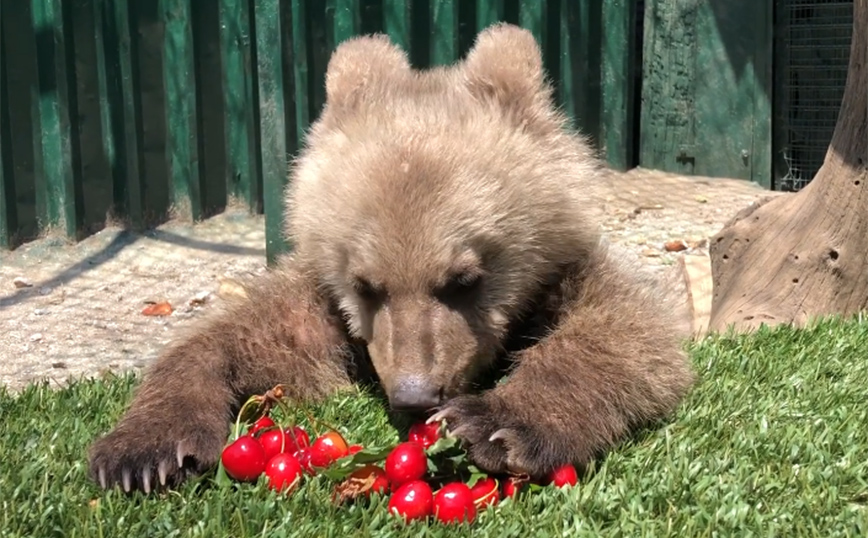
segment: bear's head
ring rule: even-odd
[[[600,169],[586,143],[567,129],[566,120],[555,108],[543,73],[541,53],[531,33],[511,25],[497,25],[481,33],[465,60],[454,65],[421,71],[411,68],[404,53],[382,36],[352,38],[339,46],[330,60],[326,77],[326,105],[310,130],[304,150],[294,164],[287,196],[287,231],[297,261],[318,279],[323,291],[343,313],[351,334],[366,342],[372,361],[393,408],[424,409],[473,388],[474,381],[502,350],[510,325],[532,309],[544,287],[557,282],[566,267],[581,263],[597,244],[597,227],[589,217]]]

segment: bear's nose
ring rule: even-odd
[[[419,376],[408,376],[398,380],[394,387],[389,399],[392,408],[399,411],[424,411],[439,405],[441,401],[441,392],[440,387]]]

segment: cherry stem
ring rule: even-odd
[[[243,404],[237,415],[234,430],[234,437],[236,440],[239,436],[241,427],[241,419],[244,415],[247,408],[251,405],[256,405],[259,407],[258,412],[260,418],[268,414],[275,405],[281,409],[288,417],[293,414],[292,410],[285,401],[286,395],[285,385],[279,384],[260,395],[253,395]],[[317,426],[323,426],[329,430],[337,432],[340,436],[339,430],[334,426],[320,419],[316,419],[311,412],[308,405],[303,402],[297,402],[313,428],[315,437],[320,437],[320,430]],[[285,446],[285,433],[282,440],[282,450]]]
[[[281,383],[268,390],[263,395],[253,395],[243,404],[236,417],[234,432],[234,436],[236,440],[240,433],[241,425],[241,420],[249,406],[254,405],[258,405],[258,416],[256,419],[266,416],[276,404],[286,415],[291,415],[291,410],[283,400],[286,394],[285,388]]]
[[[340,433],[337,428],[329,423],[320,419],[316,419],[313,415],[308,404],[304,402],[297,402],[313,428],[315,437],[319,437],[321,433],[317,426],[319,425],[324,426],[329,430]],[[284,389],[282,385],[279,385],[272,390],[278,391],[276,402],[287,415],[288,417],[291,413],[291,410],[282,399],[284,395]]]
[[[286,392],[285,387],[281,384],[266,392],[264,396],[267,403],[271,405],[275,404],[289,417],[293,412],[285,400],[286,396]]]
[[[237,415],[235,423],[234,434],[234,439],[237,439],[239,437],[241,425],[241,418],[244,414],[247,407],[253,403],[260,403],[262,400],[262,396],[254,395],[249,398],[242,406]]]

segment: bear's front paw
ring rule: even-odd
[[[174,486],[184,481],[187,477],[199,474],[217,463],[229,431],[228,423],[224,428],[215,424],[177,420],[160,420],[156,417],[127,417],[111,432],[93,444],[89,453],[89,468],[91,477],[105,489],[120,484],[125,492],[137,489],[147,493],[161,486]]]
[[[543,424],[522,418],[522,413],[503,398],[492,391],[485,394],[459,396],[447,402],[429,421],[445,420],[450,433],[460,439],[467,448],[470,459],[480,468],[491,473],[511,472],[517,474],[527,473],[535,477],[542,477],[555,467],[566,462],[559,460],[570,457],[558,448],[562,445],[557,432],[546,432]]]

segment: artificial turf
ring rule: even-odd
[[[471,527],[424,523],[401,524],[387,514],[385,498],[339,507],[330,502],[333,484],[321,476],[306,480],[294,494],[284,498],[268,490],[262,483],[218,486],[209,477],[158,495],[126,495],[119,491],[102,492],[87,478],[86,451],[90,442],[113,425],[128,402],[136,380],[131,375],[112,379],[74,381],[61,390],[35,383],[16,395],[0,388],[0,537],[202,536],[230,537],[263,536],[466,536],[472,530],[476,536],[868,536],[868,322],[859,318],[846,321],[827,319],[808,329],[763,329],[751,335],[716,335],[688,346],[700,380],[673,418],[642,432],[613,451],[571,490],[544,489],[481,512]],[[314,409],[315,415],[337,426],[350,442],[386,446],[399,440],[378,398],[364,391],[339,395]]]

